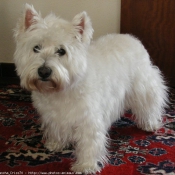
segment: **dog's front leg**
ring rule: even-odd
[[[76,138],[77,142],[75,150],[76,157],[77,159],[75,163],[73,165],[71,169],[75,172],[81,172],[86,174],[99,172],[101,168],[98,164],[99,163],[103,164],[105,163],[107,158],[106,157],[107,153],[106,148],[107,140],[106,135],[106,131],[105,131],[103,126],[100,126],[100,128],[96,122],[95,124],[88,125],[84,125],[78,128],[74,136]]]
[[[50,131],[49,135],[46,131],[46,133],[47,137],[45,137],[46,141],[45,139],[45,145],[44,143],[45,149],[46,147],[49,151],[54,152],[59,152],[64,151],[62,150],[68,148],[69,144],[68,140],[67,139],[68,135],[66,134],[62,135],[62,138],[59,134],[59,132],[57,132],[57,137]]]

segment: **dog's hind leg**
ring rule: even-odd
[[[139,128],[141,128],[144,130],[148,131],[152,131],[156,130],[160,128],[162,124],[162,114],[164,114],[164,108],[167,104],[168,99],[167,88],[164,82],[160,72],[159,69],[151,65],[151,67],[144,69],[148,71],[147,72],[143,70],[143,71],[138,72],[138,73],[135,77],[132,86],[131,91],[129,94],[129,104],[135,117],[135,120]]]

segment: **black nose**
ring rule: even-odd
[[[43,80],[47,78],[51,75],[52,71],[49,67],[43,66],[39,68],[38,69],[38,74]]]

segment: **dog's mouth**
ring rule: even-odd
[[[53,81],[49,79],[39,79],[38,82],[37,80],[35,84],[37,88],[40,92],[44,92],[42,91],[46,92],[49,92],[57,89],[58,88],[56,83]]]
[[[29,82],[28,83],[29,90],[31,90],[38,91],[42,93],[45,92],[50,92],[59,91],[63,88],[61,88],[61,83],[60,85],[57,81],[57,84],[54,80],[47,78],[48,79],[44,78],[45,79],[41,78],[43,79],[39,78],[41,79],[36,79]]]

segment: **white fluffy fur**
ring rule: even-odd
[[[112,123],[120,118],[125,109],[132,109],[137,125],[144,130],[151,131],[158,129],[161,125],[162,116],[167,99],[167,90],[160,72],[158,68],[152,65],[147,52],[139,40],[129,35],[113,34],[105,36],[90,44],[93,32],[90,20],[85,12],[76,15],[73,20],[69,22],[59,18],[52,14],[44,18],[34,10],[33,6],[26,5],[24,12],[15,29],[16,49],[14,60],[17,68],[17,72],[21,79],[21,86],[33,92],[32,93],[33,103],[41,116],[42,124],[46,141],[46,147],[52,151],[57,151],[62,149],[70,143],[75,143],[76,162],[72,165],[72,170],[76,172],[93,173],[100,170],[98,162],[104,163],[107,162],[107,139],[106,134]],[[38,74],[38,68],[44,65],[52,69],[52,75],[46,81],[42,81]],[[54,52],[60,47],[66,49],[66,55],[60,56]],[[34,53],[32,48],[36,45],[42,46],[39,53]]]

